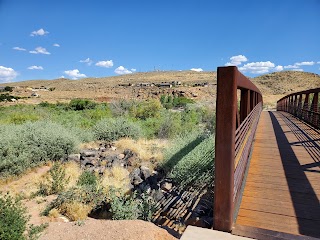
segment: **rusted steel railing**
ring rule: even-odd
[[[262,96],[260,90],[247,78],[238,71],[237,67],[219,67],[217,74],[217,92],[216,115],[216,134],[215,157],[215,185],[214,208],[214,228],[217,230],[230,232],[235,218],[236,207],[241,199],[241,190],[245,173],[247,170],[252,145],[255,133],[262,108]],[[240,97],[240,110],[238,107],[238,97]],[[241,93],[240,96],[236,96],[239,89]]]
[[[319,96],[320,88],[315,88],[317,89],[312,89],[291,94],[284,97],[280,99],[277,103],[277,111],[284,111],[288,112],[302,120],[319,129],[320,129],[320,111]]]

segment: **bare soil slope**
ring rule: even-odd
[[[0,86],[12,86],[17,87],[13,94],[29,98],[24,100],[18,100],[21,102],[37,104],[43,101],[55,102],[59,101],[61,102],[68,101],[73,98],[86,98],[93,99],[97,101],[110,101],[120,99],[139,99],[158,98],[163,94],[172,94],[174,92],[199,101],[215,102],[216,88],[216,81],[217,77],[216,72],[171,71],[166,72],[148,72],[110,77],[96,78],[87,78],[79,80],[60,79],[52,80],[36,80],[4,84],[0,84]],[[283,71],[263,75],[250,79],[256,84],[263,94],[265,106],[274,106],[277,100],[287,94],[312,88],[320,87],[320,77],[318,74],[294,71]],[[138,86],[142,83],[151,83],[172,82],[179,81],[182,85],[171,88],[152,86]],[[55,91],[50,91],[34,88],[40,88],[43,86],[48,89],[53,87]],[[41,96],[30,98],[32,92],[35,91]],[[208,86],[198,86],[202,83],[208,83]]]

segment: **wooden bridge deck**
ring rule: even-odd
[[[310,236],[303,239],[320,238],[320,205],[319,201],[320,195],[320,132],[307,125],[293,117],[289,114],[284,112],[262,112],[256,134],[248,175],[235,225],[232,234],[259,238],[263,237],[271,240],[275,236],[281,237],[285,239],[290,239],[299,238],[300,235]]]

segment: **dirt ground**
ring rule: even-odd
[[[113,240],[172,240],[176,239],[167,232],[167,231],[156,226],[152,223],[139,220],[121,220],[117,221],[111,220],[100,220],[89,218],[85,221],[80,223],[70,222],[69,223],[55,222],[50,223],[49,227],[46,229],[40,238],[40,240],[106,240],[104,239]]]

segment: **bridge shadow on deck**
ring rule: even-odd
[[[317,131],[313,131],[311,135],[311,129],[303,131],[301,124],[306,125],[290,115],[279,112],[269,112],[273,127],[280,155],[292,201],[300,234],[313,237],[320,238],[320,206],[318,197],[316,191],[320,190],[320,162],[320,148],[317,142],[319,139],[319,135],[317,135]],[[301,164],[293,146],[303,146],[309,155],[304,159],[310,159],[310,162],[306,164]],[[314,189],[307,176],[305,171],[309,171],[315,174],[319,179],[317,189]],[[287,136],[287,135],[292,133],[299,140],[291,143]],[[283,131],[287,126],[291,131]]]

